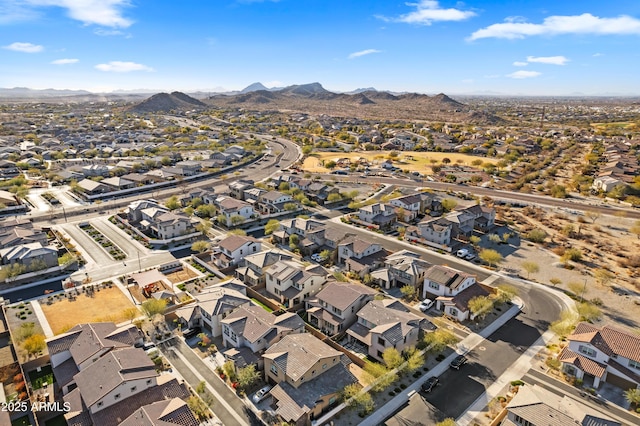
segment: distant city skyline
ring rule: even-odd
[[[218,0],[214,2],[182,2],[159,0],[0,0],[0,88],[22,87],[86,90],[96,92],[143,90],[218,91],[240,90],[257,81],[269,87],[319,82],[328,90],[346,92],[365,87],[398,92],[521,95],[599,95],[640,96],[640,81],[637,77],[640,60],[640,2],[614,0],[606,2],[587,0],[579,2],[470,0],[465,2],[425,0],[406,2],[394,0],[373,0],[365,2],[339,2],[332,0]]]

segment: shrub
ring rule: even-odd
[[[522,380],[515,380],[511,382],[511,386],[521,386],[525,384]]]
[[[403,383],[401,385],[400,383],[400,387],[402,390],[406,389],[407,386]]]

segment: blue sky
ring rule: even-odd
[[[458,94],[490,93],[536,95],[607,94],[640,95],[640,0],[579,1],[469,0],[465,2],[424,0],[276,0],[0,0],[0,87],[62,88],[101,91],[145,89],[194,91],[223,89],[238,90],[258,80],[269,87],[320,81],[328,90],[347,91],[362,87],[374,87],[381,90]]]

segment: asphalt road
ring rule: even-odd
[[[457,370],[450,369],[440,376],[440,385],[430,393],[421,395],[431,408],[425,413],[421,405],[408,405],[395,414],[405,420],[434,424],[448,417],[457,418],[502,374],[545,332],[551,322],[557,318],[561,310],[560,302],[546,291],[520,286],[520,296],[525,302],[524,311],[508,322],[468,354],[468,363]]]

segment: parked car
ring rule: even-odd
[[[467,254],[464,258],[465,260],[469,260],[470,261],[476,258],[476,254],[472,253]]]
[[[252,399],[255,404],[259,403],[268,397],[268,394],[271,389],[271,386],[267,385],[259,390],[253,395]]]
[[[327,258],[318,253],[315,253],[311,255],[311,259],[315,261],[321,263],[319,262],[324,262],[326,259]]]
[[[201,333],[201,331],[200,327],[193,327],[195,328],[187,329],[183,330],[183,337],[186,339],[193,337]]]
[[[430,376],[425,383],[423,383],[421,387],[424,392],[428,393],[432,391],[438,384],[439,383],[439,379],[434,376]]]
[[[468,249],[464,248],[459,250],[458,250],[456,254],[459,258],[462,258],[468,255],[469,253]]]
[[[459,355],[451,361],[450,366],[450,367],[454,369],[459,370],[461,366],[465,364],[467,362],[467,358],[463,355]]]
[[[429,299],[425,299],[420,303],[419,308],[422,312],[425,312],[432,307],[433,307],[434,303],[434,301]]]

